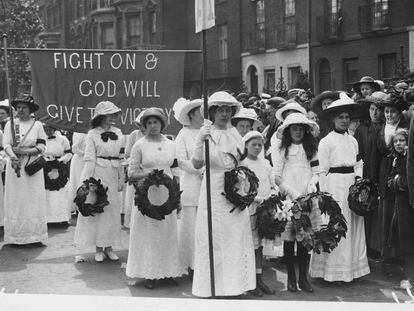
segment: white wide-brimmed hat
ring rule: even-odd
[[[262,123],[259,119],[258,121],[258,117],[254,109],[250,108],[241,108],[238,113],[235,114],[232,118],[232,123],[233,125],[238,122],[236,121],[242,119],[252,120],[253,122],[253,128],[256,128],[262,125]]]
[[[2,109],[6,110],[9,115],[10,115],[10,111],[12,108],[10,105],[9,100],[7,99],[3,99],[5,100],[0,101],[0,109]]]
[[[173,107],[174,115],[175,119],[181,124],[186,126],[190,125],[191,121],[189,116],[188,113],[192,110],[194,109],[202,106],[204,101],[201,99],[188,100],[183,98],[180,98],[175,102]]]
[[[135,117],[134,123],[138,125],[141,125],[141,118],[145,111],[146,110],[141,110],[141,111],[136,118]]]
[[[209,108],[215,106],[229,106],[236,107],[237,109],[236,113],[241,109],[242,105],[237,101],[235,97],[234,97],[228,93],[223,91],[219,91],[214,93],[209,97],[208,102],[208,106]]]
[[[334,115],[339,113],[346,112],[350,114],[351,119],[363,117],[364,115],[364,105],[358,104],[344,92],[340,92],[339,99],[334,101],[324,110],[319,113],[318,116],[319,119],[329,120]]]
[[[94,111],[94,116],[93,114],[92,120],[99,116],[104,115],[108,115],[117,113],[121,113],[121,109],[118,107],[113,103],[109,101],[102,101],[97,104]]]
[[[299,104],[299,103],[292,99],[286,101],[282,108],[278,109],[275,114],[276,118],[280,121],[282,122],[284,121],[283,114],[285,111],[292,110],[303,114],[306,115],[306,109]]]
[[[311,134],[316,138],[319,134],[319,127],[317,123],[307,118],[305,114],[299,113],[293,113],[289,115],[288,115],[281,126],[277,129],[276,136],[278,139],[282,139],[284,131],[291,125],[294,124],[303,124],[308,126]]]
[[[246,143],[252,139],[257,138],[261,138],[264,142],[264,137],[260,132],[252,130],[253,131],[249,131],[246,135],[242,137],[243,142]]]

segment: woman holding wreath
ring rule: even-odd
[[[231,171],[235,166],[235,159],[244,149],[242,138],[235,128],[231,126],[231,118],[241,109],[241,104],[231,95],[221,90],[211,95],[208,101],[208,110],[209,116],[213,123],[209,122],[202,127],[196,140],[192,161],[195,168],[200,169],[205,165],[204,152],[204,139],[209,139],[210,150],[211,194],[212,223],[215,281],[216,296],[237,296],[256,288],[255,256],[249,211],[247,208],[243,210],[237,209],[223,195],[225,183],[225,172]],[[211,297],[208,229],[207,224],[207,215],[206,180],[204,175],[202,183],[198,205],[195,234],[195,248],[194,275],[192,292],[195,296],[204,297]]]
[[[173,278],[182,276],[186,272],[184,266],[180,263],[178,247],[177,228],[177,212],[173,211],[160,220],[144,215],[137,207],[132,208],[129,249],[126,271],[126,275],[131,278],[144,278],[146,289],[153,289],[157,280],[166,278],[173,283],[176,283]],[[161,108],[147,108],[141,117],[140,122],[145,130],[145,136],[136,142],[131,151],[128,173],[130,180],[136,180],[142,184],[153,170],[161,170],[170,177],[178,180],[177,162],[175,158],[175,145],[161,133],[167,124],[166,116]],[[162,205],[165,197],[161,187],[148,194],[148,200],[155,205]]]
[[[47,205],[47,223],[63,223],[67,225],[70,219],[71,212],[67,205],[68,189],[68,184],[69,170],[66,164],[71,160],[72,156],[69,140],[59,132],[53,124],[48,123],[44,125],[44,130],[47,136],[46,148],[44,155],[48,162],[45,167],[45,181]],[[54,189],[48,189],[51,185]],[[49,163],[50,168],[47,167]],[[62,182],[59,180],[63,179]]]
[[[4,141],[4,148],[9,158],[6,165],[5,204],[4,239],[6,243],[20,244],[39,243],[45,243],[48,237],[47,230],[47,221],[46,198],[43,173],[43,168],[30,176],[25,172],[24,167],[29,161],[31,162],[45,150],[46,135],[41,122],[32,119],[31,114],[38,110],[39,106],[35,103],[33,97],[25,95],[12,101],[11,105],[16,109],[17,117],[14,124],[15,128],[15,146],[13,142],[10,120],[5,126]]]
[[[319,119],[333,123],[333,130],[319,142],[318,153],[321,174],[319,180],[321,191],[328,191],[338,203],[347,222],[348,231],[345,239],[341,239],[337,247],[330,253],[312,254],[310,268],[310,275],[331,282],[335,281],[350,282],[354,279],[359,278],[370,273],[367,257],[364,224],[364,217],[356,215],[348,206],[349,187],[354,184],[357,179],[362,177],[363,163],[359,155],[358,144],[355,138],[347,133],[352,118],[359,117],[362,108],[342,92],[337,100],[331,103],[329,107],[318,114]],[[326,220],[323,216],[322,221]]]
[[[190,278],[192,277],[194,269],[194,242],[196,215],[201,183],[204,171],[204,167],[200,169],[195,169],[191,162],[191,158],[194,148],[196,139],[204,120],[200,112],[200,108],[203,103],[203,99],[195,99],[191,101],[180,98],[174,105],[173,109],[175,113],[174,115],[178,122],[184,126],[178,134],[175,141],[178,164],[181,170],[180,183],[180,187],[183,192],[181,198],[182,211],[181,212],[181,218],[178,222],[178,235],[180,258],[183,265],[189,269]]]
[[[97,180],[101,180],[103,186],[108,188],[107,194],[109,205],[105,206],[103,213],[85,217],[79,214],[75,233],[75,243],[81,245],[92,245],[96,246],[95,262],[102,263],[106,258],[115,261],[119,259],[117,255],[112,251],[112,246],[120,245],[121,232],[121,228],[119,212],[121,202],[121,198],[118,191],[122,190],[123,179],[122,168],[120,164],[123,151],[124,141],[122,133],[120,129],[112,125],[121,113],[121,109],[111,102],[107,101],[101,101],[95,108],[94,114],[91,121],[92,129],[87,133],[84,159],[85,163],[79,183],[92,177]]]

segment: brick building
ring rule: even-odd
[[[242,21],[241,25],[242,39],[242,78],[249,90],[255,92],[262,92],[273,93],[279,77],[281,68],[283,77],[287,87],[295,87],[299,73],[309,71],[308,25],[308,0],[252,0],[250,1],[242,1]]]
[[[349,90],[353,82],[359,80],[361,76],[368,75],[388,82],[397,75],[397,68],[401,59],[400,46],[403,47],[405,62],[404,66],[414,70],[414,40],[413,29],[409,26],[414,24],[414,1],[410,0],[389,1],[385,0],[368,0],[364,1],[356,0],[325,0],[325,1],[310,1],[311,23],[311,37],[310,58],[312,66],[312,75],[315,93],[330,89],[340,89]]]

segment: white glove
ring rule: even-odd
[[[317,188],[316,185],[318,181],[318,176],[316,175],[314,175],[310,180],[307,187],[307,193],[312,193],[317,192]]]
[[[296,190],[284,182],[283,182],[279,185],[279,189],[286,194],[293,200],[300,196],[300,193]]]
[[[197,139],[198,143],[200,141],[205,142],[203,141],[207,139],[210,137],[211,129],[212,122],[209,120],[204,120],[204,125],[200,128],[199,133]]]

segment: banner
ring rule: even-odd
[[[213,0],[195,0],[195,25],[196,29],[195,32],[197,33],[203,30],[205,30],[215,26],[215,1]]]
[[[90,122],[95,106],[101,101],[109,100],[122,109],[122,115],[115,125],[128,135],[132,130],[136,129],[133,122],[142,110],[151,107],[159,107],[163,109],[168,119],[169,125],[166,129],[165,133],[176,134],[181,127],[172,115],[172,107],[175,101],[183,95],[184,59],[185,53],[154,51],[143,51],[131,52],[119,51],[115,52],[67,51],[54,51],[37,50],[29,53],[31,63],[32,79],[32,91],[35,101],[41,106],[36,115],[37,119],[55,124],[62,129],[79,132],[87,132],[90,128]]]

